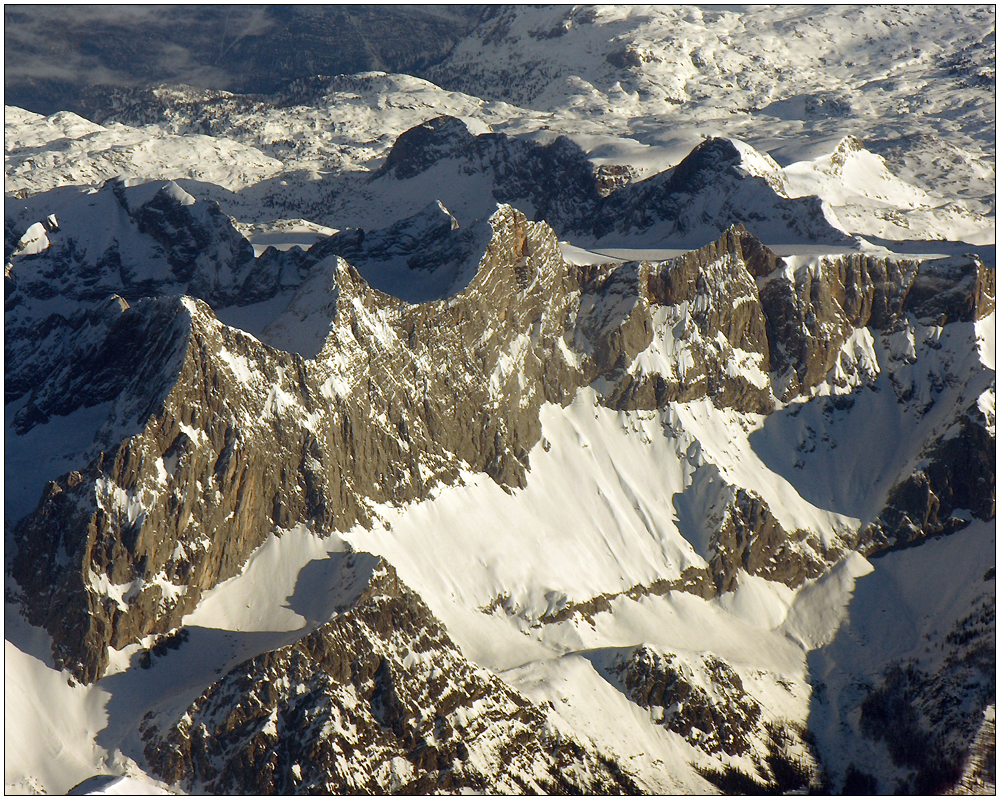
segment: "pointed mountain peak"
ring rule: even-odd
[[[845,164],[852,159],[862,154],[884,163],[882,159],[868,151],[862,140],[852,135],[846,135],[839,143],[830,157],[830,167],[828,171],[831,175],[842,175]]]
[[[714,137],[705,139],[671,172],[672,182],[676,187],[688,185],[699,187],[723,174],[738,178],[753,177],[763,178],[779,196],[786,196],[783,173],[779,165],[768,155],[758,151],[746,143],[731,138]]]

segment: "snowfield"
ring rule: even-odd
[[[501,350],[482,380],[492,402],[539,399],[537,444],[515,458],[527,469],[521,487],[460,460],[446,483],[429,461],[404,465],[434,488],[422,501],[358,501],[368,518],[338,533],[282,516],[282,497],[248,562],[234,565],[166,635],[143,628],[131,644],[109,648],[105,673],[88,686],[55,665],[52,634],[27,622],[11,567],[24,521],[160,413],[176,370],[139,416],[80,381],[116,330],[132,348],[127,311],[149,292],[179,304],[175,323],[199,345],[218,336],[221,371],[184,379],[262,395],[262,410],[235,403],[223,453],[201,408],[187,415],[156,464],[159,483],[126,489],[101,476],[88,498],[122,530],[138,532],[166,504],[180,505],[185,446],[219,449],[196,484],[203,499],[256,430],[302,429],[301,475],[311,474],[325,413],[351,441],[348,402],[359,402],[409,457],[410,439],[394,393],[423,382],[423,404],[438,353],[396,358],[427,332],[397,326],[402,314],[447,304],[504,257],[494,242],[507,203],[529,220],[511,249],[519,296],[546,279],[526,266],[543,256],[579,281],[566,297],[573,315],[586,316],[585,294],[622,264],[675,264],[740,222],[779,258],[775,271],[743,274],[756,307],[771,281],[817,287],[794,324],[813,336],[824,274],[847,256],[966,269],[973,305],[995,302],[995,9],[980,7],[493,6],[477,28],[421,77],[375,72],[317,78],[269,98],[175,86],[156,87],[141,103],[122,93],[103,120],[5,107],[5,273],[9,291],[31,287],[5,310],[9,393],[5,407],[5,791],[13,794],[183,794],[181,785],[162,781],[148,758],[145,718],[177,719],[248,660],[299,643],[367,598],[383,561],[440,621],[464,658],[527,698],[545,719],[545,733],[608,760],[644,793],[734,793],[733,775],[767,777],[776,754],[810,772],[815,790],[853,792],[848,775],[878,776],[878,791],[917,790],[919,764],[889,757],[893,745],[872,720],[900,694],[917,720],[945,720],[922,736],[942,753],[957,754],[995,707],[995,585],[995,476],[991,519],[958,507],[937,520],[936,495],[918,496],[942,530],[891,546],[864,536],[918,491],[943,450],[981,434],[995,448],[995,309],[970,322],[949,310],[885,327],[851,325],[820,380],[789,399],[772,360],[717,335],[724,375],[767,397],[766,414],[700,400],[659,400],[653,409],[611,408],[612,378],[686,385],[713,341],[698,329],[708,295],[652,306],[638,333],[638,293],[604,309],[621,360],[558,403],[548,385],[527,391],[525,369],[548,317],[514,335],[490,329],[471,349],[485,366],[494,338]],[[692,577],[717,568],[720,532],[746,497],[765,509],[750,536],[781,530],[788,555],[821,553],[822,570],[785,582],[738,569],[731,591],[699,591]],[[158,587],[164,609],[193,588],[166,571],[117,581],[111,550],[101,569],[84,562],[81,581],[122,618],[141,590]],[[706,185],[672,182],[714,136],[736,155],[704,170]],[[393,146],[403,133],[444,116],[463,123],[453,141]],[[582,374],[595,342],[559,338],[560,368]],[[361,343],[372,346],[400,386],[374,387]],[[500,295],[480,298],[498,327],[521,324]],[[539,153],[561,137],[586,178]],[[739,718],[705,728],[677,723],[686,715],[716,720],[722,708]],[[201,539],[180,552],[211,551],[208,520],[191,519]],[[681,682],[683,698],[664,708],[651,689]],[[383,764],[387,788],[415,769],[405,761]],[[551,253],[538,254],[535,220],[552,224]],[[330,480],[343,498],[354,492],[350,469]],[[164,347],[155,353],[172,369],[190,354]],[[321,367],[326,380],[310,395],[305,374]],[[943,277],[923,293],[944,297],[953,287]],[[335,489],[302,479],[302,496]],[[378,461],[359,439],[353,457]],[[390,158],[411,168],[380,171]],[[49,561],[70,565],[65,547]]]

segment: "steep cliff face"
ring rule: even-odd
[[[719,7],[524,7],[391,12],[260,8],[125,15],[151,35],[76,49],[83,60],[141,50],[132,78],[194,30],[188,53],[215,52],[215,67],[175,78],[215,84],[94,86],[69,98],[88,117],[5,108],[5,712],[5,790],[11,793],[166,790],[184,793],[921,793],[995,790],[995,242],[993,84],[995,10],[988,7],[757,9],[751,15]],[[8,8],[26,43],[101,39],[108,12],[63,8],[48,15]],[[379,71],[323,77],[337,16],[352,68],[420,68],[443,83]],[[289,84],[243,80],[275,60],[309,68]]]
[[[236,573],[270,529],[294,516],[305,519],[318,513],[296,487],[304,479],[298,468],[309,449],[304,426],[278,424],[280,397],[303,396],[301,359],[266,348],[246,334],[222,327],[205,304],[189,299],[142,300],[123,312],[114,334],[126,329],[132,336],[104,340],[125,364],[112,362],[101,385],[110,395],[94,399],[112,404],[87,453],[85,466],[49,484],[36,511],[20,524],[12,573],[31,600],[28,618],[57,632],[53,641],[55,659],[85,681],[95,680],[106,666],[109,646],[118,650],[148,635],[171,629],[196,605],[202,590]],[[268,457],[268,453],[282,454],[284,463]],[[266,383],[272,395],[258,392]]]
[[[269,254],[282,280],[253,281],[264,265],[247,262],[220,221],[220,256],[204,256],[196,206],[169,188],[140,203],[118,198],[126,189],[114,183],[100,192],[134,223],[127,253],[160,241],[166,229],[193,231],[176,253],[163,247],[163,272],[130,284],[126,268],[100,272],[100,282],[135,295],[180,287],[213,301],[248,303],[286,291],[287,308],[260,332],[264,342],[220,323],[206,303],[189,299],[96,302],[66,318],[45,304],[51,289],[41,276],[59,268],[66,297],[92,296],[91,267],[122,247],[84,249],[73,267],[74,241],[13,261],[7,353],[20,354],[7,389],[18,403],[13,430],[20,435],[74,411],[112,404],[75,470],[48,485],[37,508],[18,524],[13,574],[22,586],[29,619],[53,632],[55,657],[86,682],[99,677],[113,649],[174,629],[204,591],[236,573],[269,532],[303,522],[320,532],[370,524],[373,506],[421,499],[437,482],[453,483],[463,468],[484,472],[504,487],[526,486],[529,451],[541,435],[539,408],[543,402],[566,404],[580,386],[594,385],[603,404],[620,409],[655,409],[708,396],[717,408],[765,414],[774,408],[774,380],[788,399],[825,379],[854,326],[897,324],[917,266],[846,258],[821,264],[818,278],[808,269],[792,270],[739,226],[714,243],[670,262],[575,268],[563,261],[551,229],[503,206],[490,221],[490,238],[474,268],[476,232],[466,236],[442,207],[433,206],[412,221],[380,232],[336,235],[303,255]],[[728,509],[720,510],[712,540],[711,579],[717,592],[732,588],[739,569],[793,586],[819,574],[852,544],[821,542],[813,533],[783,529],[760,498],[735,486]],[[340,253],[372,269],[412,250],[413,243],[458,254],[432,270],[405,261],[397,269],[440,282],[441,299],[414,306],[373,289]],[[924,283],[957,277],[946,305],[963,320],[988,303],[981,267],[969,262],[930,272]],[[966,437],[944,447],[928,480],[949,486],[949,509],[980,493],[991,472],[983,438],[982,476],[958,479],[947,452],[964,452]],[[894,509],[923,485],[916,477],[889,502]],[[940,293],[910,303],[920,309],[943,302]],[[41,347],[31,347],[38,323],[48,332]],[[250,276],[222,286],[216,274]],[[310,349],[294,346],[310,330]],[[918,528],[935,514],[934,500]]]
[[[872,325],[876,329],[886,328],[899,318],[906,292],[916,273],[916,264],[850,255],[834,260],[822,260],[816,269],[787,269],[778,273],[761,288],[761,300],[767,309],[770,341],[774,344],[773,370],[778,376],[779,396],[785,401],[808,391],[824,380],[835,364],[843,345],[854,330]]]
[[[776,390],[779,398],[786,401],[819,385],[837,365],[841,349],[856,329],[867,328],[874,332],[892,333],[905,327],[907,317],[929,324],[944,325],[953,322],[973,322],[988,315],[993,307],[995,273],[973,256],[918,262],[851,254],[831,259],[822,259],[812,268],[785,266],[760,282],[760,297],[766,316]]]
[[[995,517],[996,458],[995,421],[978,402],[958,415],[954,423],[943,436],[927,443],[922,453],[918,468],[893,486],[887,497],[886,505],[877,519],[863,534],[868,552],[876,552],[891,547],[903,547],[918,543],[925,537],[946,535],[962,528],[973,518],[987,520]]]
[[[614,282],[624,283],[622,273],[634,273],[632,293],[636,307],[605,348],[615,344],[620,350],[598,360],[615,365],[617,371],[602,374],[613,385],[602,392],[607,404],[619,408],[663,408],[668,402],[710,397],[718,407],[765,414],[773,408],[774,399],[769,384],[769,349],[765,334],[766,322],[752,271],[769,267],[766,250],[741,227],[736,225],[715,242],[671,261],[655,264],[625,264],[612,273]],[[594,287],[605,305],[616,294],[609,288],[615,284],[607,280]],[[631,343],[625,337],[631,330],[635,339],[640,328],[646,333]],[[605,330],[615,330],[605,322]]]
[[[547,292],[570,277],[552,272],[561,264],[552,235],[508,209],[494,219],[496,231],[477,276],[462,295],[415,309],[369,288],[354,269],[334,256],[319,263],[308,291],[326,282],[328,302],[315,307],[318,292],[299,292],[328,331],[323,351],[314,362],[273,348],[218,322],[207,305],[188,299],[141,302],[123,312],[119,326],[136,327],[129,355],[140,354],[156,381],[113,360],[99,397],[73,394],[73,381],[34,391],[22,427],[79,406],[116,398],[121,422],[132,419],[141,433],[105,444],[77,477],[65,477],[47,491],[38,509],[21,524],[15,579],[61,598],[48,604],[31,591],[31,620],[54,627],[64,591],[75,595],[84,620],[55,638],[58,658],[88,682],[102,673],[109,645],[118,649],[148,634],[169,630],[196,604],[200,591],[235,573],[272,529],[307,520],[322,532],[367,522],[372,504],[417,499],[439,480],[452,481],[463,463],[506,485],[524,485],[528,450],[539,437],[538,406],[545,399],[557,401],[576,383],[566,362],[539,358],[533,347],[552,349],[565,328],[566,291]],[[53,563],[49,544],[61,540],[70,556],[38,574],[39,562]],[[142,318],[152,307],[179,320],[165,330]],[[83,360],[75,368],[94,379],[94,360]],[[131,379],[135,395],[121,394],[121,382]]]
[[[467,662],[431,613],[385,563],[360,554],[343,567],[363,586],[356,599],[338,608],[332,620],[294,644],[243,663],[203,692],[183,713],[151,715],[142,723],[146,755],[157,774],[190,792],[320,793],[427,793],[436,791],[571,792],[635,792],[640,788],[607,759],[558,732],[551,726],[545,709],[533,704],[493,675]]]

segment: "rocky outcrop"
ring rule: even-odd
[[[320,262],[317,275],[335,286],[330,303],[319,308],[329,332],[323,353],[313,362],[272,348],[217,321],[207,305],[188,299],[139,303],[123,312],[118,326],[138,328],[127,354],[141,354],[148,377],[116,362],[99,401],[116,396],[122,380],[134,379],[135,394],[117,394],[118,421],[135,420],[135,429],[108,441],[76,478],[64,477],[47,490],[37,510],[20,524],[14,575],[25,590],[28,619],[53,631],[56,659],[88,682],[102,673],[109,645],[118,649],[147,634],[169,631],[194,606],[201,591],[236,573],[270,531],[305,521],[321,532],[368,522],[372,504],[419,499],[435,483],[455,480],[461,464],[486,473],[505,486],[524,485],[528,451],[540,435],[538,405],[568,399],[579,380],[570,365],[538,354],[552,352],[566,327],[569,281],[551,234],[508,209],[495,217],[496,236],[485,253],[479,273],[462,295],[414,309],[369,288],[357,272],[337,257]],[[44,383],[30,404],[36,424],[47,414],[67,411],[44,393]],[[59,610],[69,604],[81,612],[69,629]],[[173,327],[157,327],[154,310],[178,320]],[[93,378],[93,361],[78,365]]]
[[[433,201],[416,214],[383,229],[367,232],[361,229],[341,231],[311,248],[301,259],[303,268],[334,255],[340,256],[358,270],[370,286],[409,302],[425,302],[449,297],[461,291],[476,274],[479,261],[493,234],[489,224],[481,222],[464,228],[440,201]]]
[[[726,662],[710,654],[701,655],[693,666],[685,663],[674,654],[657,652],[647,646],[639,646],[627,657],[616,662],[610,671],[622,682],[626,695],[634,702],[646,709],[657,709],[658,723],[691,741],[706,752],[712,754],[725,753],[732,756],[746,755],[752,749],[751,738],[758,728],[762,712],[759,703],[746,693],[741,678]],[[709,689],[701,687],[703,677]]]
[[[823,381],[835,364],[842,346],[855,329],[870,326],[879,330],[891,328],[901,317],[907,293],[917,273],[917,263],[859,255],[848,255],[833,259],[821,259],[815,268],[785,269],[764,282],[760,290],[761,302],[765,312],[777,394],[781,400],[786,401],[809,390]]]
[[[370,181],[380,181],[390,177],[397,180],[409,180],[417,177],[442,161],[454,161],[462,164],[463,173],[469,175],[483,174],[491,181],[493,198],[500,203],[530,204],[535,210],[535,220],[544,220],[558,231],[578,226],[578,221],[594,214],[615,187],[628,185],[628,172],[600,170],[579,146],[562,135],[546,145],[500,133],[472,134],[463,120],[446,116],[429,120],[401,134],[394,143],[381,167],[371,175]]]
[[[543,711],[494,676],[467,661],[423,603],[399,581],[391,567],[380,562],[356,601],[338,612],[332,620],[294,644],[246,661],[203,692],[183,713],[151,715],[144,721],[142,737],[148,762],[166,782],[194,793],[325,794],[471,792],[540,793],[634,793],[640,788],[610,760],[555,731]]]
[[[100,302],[113,293],[131,301],[144,297],[186,293],[200,297],[218,307],[267,299],[268,294],[253,290],[253,286],[270,284],[258,274],[271,270],[272,264],[255,259],[252,247],[214,203],[199,203],[172,182],[157,182],[127,187],[120,179],[108,180],[97,192],[81,193],[71,203],[63,205],[59,226],[47,233],[44,241],[26,249],[15,249],[7,265],[7,273],[20,297],[7,297],[7,304],[21,298],[48,299],[58,296],[80,302]]]
[[[995,269],[987,268],[975,255],[959,258],[940,259],[922,263],[908,290],[903,310],[917,319],[943,325],[953,322],[972,322],[982,319],[995,309],[996,288],[995,283]]]
[[[744,223],[765,238],[783,242],[806,241],[853,247],[858,243],[834,225],[823,203],[817,197],[791,198],[786,193],[780,168],[767,156],[725,138],[706,139],[673,169],[636,182],[625,168],[596,167],[580,147],[564,136],[544,145],[495,133],[472,134],[461,119],[440,116],[400,134],[383,164],[369,180],[414,180],[436,165],[445,161],[460,163],[464,174],[482,174],[490,180],[493,197],[500,203],[527,204],[561,235],[599,239],[610,234],[634,236],[652,231],[656,241],[701,245],[715,239],[734,223]]]
[[[759,281],[760,301],[766,318],[772,377],[777,397],[785,402],[799,395],[806,395],[824,380],[837,363],[841,348],[855,330],[866,327],[877,332],[890,332],[900,329],[908,318],[936,325],[979,320],[994,310],[995,271],[984,266],[976,255],[920,262],[858,254],[847,255],[821,259],[814,265],[790,269],[783,265]]]
[[[689,567],[675,580],[658,579],[647,584],[638,584],[622,592],[601,594],[582,602],[570,602],[553,612],[544,614],[538,619],[538,624],[551,624],[578,617],[593,622],[597,614],[611,611],[613,602],[620,598],[638,600],[644,597],[663,596],[675,591],[685,592],[708,599],[716,595],[717,591],[709,571],[703,568]],[[480,611],[488,614],[500,607],[509,615],[515,615],[518,610],[510,604],[510,596],[500,596]]]
[[[654,722],[684,738],[689,743],[710,756],[745,758],[755,766],[752,775],[730,769],[724,772],[707,771],[702,773],[725,793],[789,791],[817,788],[819,768],[810,746],[802,737],[803,732],[772,716],[747,690],[738,672],[726,661],[710,653],[694,655],[658,651],[647,644],[619,653],[603,666],[606,676],[619,686],[630,700],[651,713]]]
[[[19,525],[12,572],[28,599],[24,606],[29,620],[52,631],[54,659],[84,681],[96,680],[105,668],[108,646],[119,649],[149,634],[171,630],[194,607],[202,591],[237,573],[249,555],[275,526],[287,526],[293,520],[326,522],[325,508],[318,498],[298,489],[310,478],[308,454],[316,449],[303,425],[277,425],[278,405],[259,392],[265,380],[275,391],[305,399],[301,359],[268,349],[253,338],[217,324],[207,306],[188,299],[144,300],[125,310],[103,346],[123,357],[107,364],[93,390],[105,390],[112,409],[95,438],[96,456],[84,467],[49,484],[36,510]],[[237,379],[240,367],[253,375],[246,383]],[[346,501],[339,511],[347,517],[355,513]],[[261,424],[253,424],[250,413],[262,415]]]
[[[959,418],[946,435],[930,443],[923,454],[921,467],[894,486],[888,494],[886,505],[877,519],[862,534],[863,550],[868,556],[918,543],[927,537],[945,535],[964,528],[973,517],[984,520],[992,519],[996,513],[996,457],[995,420],[986,419],[978,404],[974,404]]]
[[[734,498],[726,508],[722,523],[713,537],[710,567],[717,591],[723,593],[735,587],[739,571],[797,588],[807,580],[818,577],[843,557],[846,551],[839,543],[830,548],[825,547],[816,534],[807,530],[786,531],[773,515],[767,503],[753,492],[738,487],[734,492]]]
[[[975,737],[969,750],[969,754],[958,782],[948,793],[958,795],[977,795],[994,796],[996,792],[996,750],[995,705],[987,707],[982,725]]]
[[[134,346],[136,333],[132,328],[133,316],[126,323],[123,313],[129,306],[121,296],[112,295],[103,302],[81,307],[67,316],[58,313],[49,315],[40,320],[26,308],[28,304],[15,294],[7,305],[5,396],[7,403],[28,396],[14,416],[13,425],[16,433],[23,434],[38,424],[46,422],[51,415],[65,415],[78,408],[112,400],[121,393],[135,367],[135,353],[122,348],[117,342],[129,342]]]
[[[777,263],[777,259],[740,226],[735,226],[714,243],[664,263],[628,263],[612,269],[609,275],[600,267],[585,272],[575,341],[586,351],[591,347],[605,369],[592,377],[604,379],[601,390],[604,404],[621,409],[661,408],[671,401],[683,402],[709,396],[718,407],[765,414],[774,407],[768,379],[769,363],[766,322],[752,275]]]

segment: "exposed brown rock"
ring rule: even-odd
[[[559,355],[554,341],[566,331],[573,280],[550,231],[508,208],[493,219],[497,232],[472,283],[454,298],[414,307],[370,289],[354,269],[340,260],[333,263],[336,298],[325,351],[314,362],[275,349],[218,322],[206,304],[174,299],[137,304],[120,315],[133,334],[130,351],[152,375],[130,385],[127,360],[111,371],[135,391],[118,395],[120,404],[136,416],[138,433],[115,444],[80,473],[86,478],[66,495],[51,491],[18,529],[23,541],[14,562],[14,575],[24,590],[28,618],[53,632],[55,657],[84,681],[96,680],[105,668],[108,645],[120,648],[148,634],[170,631],[195,605],[202,591],[235,574],[270,532],[304,522],[320,532],[369,523],[372,504],[420,499],[434,483],[454,481],[463,462],[508,486],[524,486],[528,452],[541,435],[537,409],[543,401],[566,402],[581,378]],[[187,588],[176,598],[164,598],[154,578]],[[503,367],[499,360],[519,335],[523,344]],[[60,542],[70,557],[52,561]],[[178,321],[171,327],[158,321],[162,315]],[[150,383],[163,392],[147,398]]]
[[[101,676],[108,651],[174,628],[206,589],[237,573],[270,532],[305,523],[320,533],[371,524],[372,505],[420,500],[434,484],[455,482],[462,467],[484,472],[508,489],[526,485],[529,452],[541,435],[538,410],[542,402],[568,403],[582,384],[599,386],[601,403],[620,409],[663,408],[667,403],[709,397],[719,407],[766,414],[774,403],[768,372],[789,375],[783,396],[792,396],[823,379],[845,338],[856,325],[893,325],[906,308],[926,308],[929,300],[906,299],[915,266],[851,256],[825,263],[816,275],[800,270],[791,280],[782,261],[738,226],[716,242],[671,261],[575,269],[565,263],[550,228],[503,207],[492,218],[493,235],[468,286],[446,299],[414,306],[372,289],[352,266],[334,256],[318,261],[302,295],[330,330],[315,360],[278,350],[219,322],[201,301],[170,299],[111,302],[73,318],[52,320],[52,351],[42,349],[15,378],[29,397],[14,421],[18,432],[82,406],[114,401],[103,451],[73,477],[59,478],[17,530],[13,574],[22,587],[28,619],[51,632],[56,660],[87,682]],[[742,492],[717,540],[712,569],[715,591],[726,591],[739,567],[793,585],[820,573],[836,554],[821,552],[805,532],[783,532],[758,499]],[[936,267],[933,280],[958,278],[958,306],[966,317],[987,306],[987,275],[971,261]],[[686,372],[645,373],[634,365],[665,323],[678,346],[688,348],[694,365]],[[726,368],[736,357],[752,361],[753,370]],[[683,584],[699,594],[709,590],[700,578]],[[185,589],[165,597],[160,582]],[[66,346],[80,351],[63,369]]]
[[[738,570],[796,588],[806,581],[822,574],[843,555],[843,551],[825,549],[817,535],[806,530],[786,531],[773,515],[767,503],[753,492],[739,488],[728,508],[720,528],[713,538],[712,575],[718,592],[723,593],[735,587]]]
[[[995,518],[996,511],[996,443],[978,406],[973,404],[956,423],[957,433],[930,443],[922,459],[923,466],[890,489],[885,507],[877,520],[862,531],[863,553],[873,555],[891,549],[913,545],[930,536],[946,535],[964,528],[972,517],[984,520]]]
[[[634,793],[640,788],[612,762],[551,729],[544,712],[496,677],[467,662],[422,602],[399,582],[392,568],[380,563],[358,600],[322,627],[295,643],[245,662],[209,688],[181,714],[148,716],[142,727],[146,755],[154,771],[168,782],[195,793],[385,793],[422,794],[438,791],[584,793]]]

